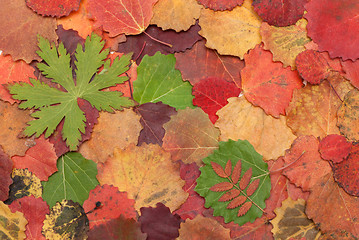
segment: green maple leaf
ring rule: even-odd
[[[40,51],[36,52],[46,63],[40,63],[37,65],[41,72],[47,77],[52,79],[52,82],[60,84],[66,91],[61,91],[35,79],[30,79],[31,84],[25,83],[21,84],[17,83],[9,87],[10,92],[14,99],[24,100],[18,107],[22,109],[28,109],[32,108],[39,109],[31,115],[36,119],[29,122],[27,127],[24,132],[26,136],[30,136],[34,134],[38,137],[45,131],[45,137],[49,137],[54,131],[63,118],[64,122],[62,136],[71,150],[76,150],[81,137],[81,133],[85,132],[85,123],[86,119],[83,111],[79,108],[78,101],[79,98],[87,100],[94,107],[98,110],[113,112],[113,109],[120,110],[124,107],[132,106],[133,102],[129,99],[121,96],[122,92],[100,91],[100,90],[126,81],[128,77],[118,76],[128,70],[131,56],[130,54],[122,56],[121,59],[115,59],[110,67],[111,60],[104,61],[109,53],[108,49],[103,50],[104,43],[99,36],[94,34],[90,37],[87,37],[84,48],[79,44],[76,50],[76,80],[73,79],[72,69],[70,65],[70,56],[61,42],[57,49],[52,42],[51,46],[46,39],[39,37],[39,45]],[[103,70],[99,73],[96,72],[103,64]]]

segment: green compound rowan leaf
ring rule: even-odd
[[[223,216],[226,223],[233,221],[235,223],[242,225],[248,222],[254,222],[255,219],[262,216],[265,205],[265,201],[270,195],[271,184],[268,169],[268,165],[262,160],[262,156],[256,152],[252,145],[247,140],[240,140],[236,141],[231,140],[219,143],[219,149],[215,150],[211,155],[203,159],[205,165],[200,168],[201,174],[197,180],[197,184],[195,191],[205,198],[205,207],[214,209],[213,216]],[[219,164],[221,168],[228,169],[229,159],[231,162],[231,174],[228,178],[223,174],[218,175],[216,172],[221,172],[216,164]],[[227,187],[225,191],[214,191],[210,189],[220,183],[225,183],[226,186],[232,184],[232,188]],[[240,185],[245,188],[241,190]],[[216,171],[212,167],[215,166]]]
[[[111,112],[115,109],[120,110],[124,107],[128,107],[133,105],[131,100],[122,96],[121,92],[100,91],[100,90],[126,81],[128,77],[119,77],[119,75],[127,71],[131,56],[126,54],[119,59],[114,60],[110,67],[110,59],[105,62],[109,49],[102,50],[104,45],[99,36],[94,34],[87,38],[85,43],[84,50],[80,43],[76,50],[76,80],[73,79],[72,69],[70,65],[70,56],[61,42],[56,49],[54,43],[50,44],[46,39],[39,37],[39,49],[38,54],[46,63],[39,63],[37,66],[44,75],[52,80],[52,82],[60,84],[67,91],[64,92],[50,86],[35,79],[30,80],[31,84],[27,83],[17,83],[9,87],[10,92],[14,99],[24,100],[18,107],[22,109],[28,109],[33,108],[38,110],[31,115],[36,119],[29,122],[29,126],[24,131],[25,135],[30,136],[34,134],[38,137],[45,131],[45,137],[49,137],[54,131],[62,119],[65,119],[62,132],[62,136],[71,150],[76,150],[82,133],[85,131],[85,123],[86,119],[83,111],[80,109],[77,101],[80,98],[87,100],[95,109]],[[103,64],[103,69],[99,74],[97,71]]]
[[[161,101],[166,104],[177,109],[183,109],[187,107],[194,107],[191,100],[195,97],[192,94],[192,87],[190,83],[182,80],[181,72],[175,68],[176,59],[173,54],[164,55],[158,52],[153,56],[145,56],[142,60],[137,69],[138,74],[136,79],[133,84],[134,89],[133,94],[134,100],[141,104],[149,102],[155,103]]]
[[[81,204],[88,198],[90,191],[96,187],[99,183],[96,178],[97,172],[97,167],[96,163],[91,160],[86,159],[79,153],[75,152],[71,152],[64,155],[59,158],[57,164],[58,172],[49,177],[48,182],[42,182],[43,188],[43,193],[42,197],[48,204],[50,208],[56,204],[56,202],[60,202],[64,199],[68,200],[72,200]]]

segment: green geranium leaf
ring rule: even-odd
[[[238,224],[242,225],[248,222],[254,222],[255,219],[262,216],[265,205],[265,201],[270,195],[271,184],[268,169],[268,165],[262,160],[262,156],[256,152],[252,145],[247,141],[238,140],[238,141],[229,140],[228,142],[219,142],[219,149],[215,150],[213,154],[203,159],[205,165],[200,168],[201,174],[197,180],[197,184],[195,191],[205,198],[205,207],[214,209],[213,216],[223,216],[226,223],[233,221]]]
[[[158,52],[153,56],[144,56],[137,69],[138,75],[133,84],[134,89],[133,94],[134,100],[141,104],[149,102],[155,103],[160,101],[177,109],[183,109],[187,107],[191,107],[194,108],[192,101],[193,97],[191,83],[183,81],[180,71],[175,68],[176,59],[173,54],[164,55]]]
[[[42,182],[43,188],[43,193],[42,197],[48,204],[50,208],[56,204],[56,202],[60,202],[64,199],[68,200],[72,200],[81,204],[88,198],[90,190],[94,189],[99,183],[96,178],[97,172],[97,167],[96,163],[91,160],[85,159],[80,153],[74,152],[70,152],[58,158],[57,165],[58,170],[54,175],[50,176],[47,182]]]
[[[76,79],[74,81],[70,64],[70,56],[61,42],[57,49],[53,43],[51,44],[45,39],[39,36],[39,49],[38,54],[46,63],[40,63],[37,65],[40,70],[46,77],[51,78],[53,82],[60,84],[67,91],[64,92],[43,83],[35,79],[30,80],[31,84],[25,83],[21,84],[19,83],[9,86],[10,93],[13,94],[13,98],[24,101],[18,107],[22,109],[28,109],[32,108],[39,109],[32,114],[35,120],[28,122],[29,126],[25,129],[24,133],[28,136],[35,134],[37,138],[45,131],[45,137],[49,137],[54,131],[62,119],[64,119],[64,126],[62,132],[62,136],[71,150],[76,150],[81,137],[81,132],[84,133],[86,119],[84,113],[79,107],[77,102],[79,98],[85,99],[93,106],[97,109],[112,112],[113,109],[120,110],[124,107],[128,107],[134,105],[130,99],[123,97],[121,92],[105,92],[100,90],[126,81],[128,77],[118,77],[123,73],[128,70],[130,62],[131,55],[125,55],[114,60],[110,67],[110,60],[104,61],[108,54],[109,50],[103,50],[104,44],[99,36],[94,34],[87,38],[83,49],[80,43],[77,47],[75,56],[77,60],[75,63],[76,67]],[[99,73],[96,72],[103,65],[103,70]]]

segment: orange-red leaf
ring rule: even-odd
[[[241,193],[241,191],[237,189],[233,189],[229,191],[225,193],[224,193],[218,201],[223,202],[231,200],[236,197]]]
[[[229,190],[233,187],[232,183],[228,182],[222,182],[217,184],[216,184],[209,189],[212,191],[219,192]]]
[[[240,189],[243,190],[247,187],[249,183],[252,176],[252,168],[249,168],[244,174],[240,182],[239,183]]]
[[[248,212],[252,205],[252,202],[247,202],[243,204],[238,211],[238,215],[237,216],[239,217],[244,215]]]
[[[228,204],[227,209],[232,209],[237,207],[241,205],[245,202],[247,198],[244,196],[242,195],[236,198]]]
[[[229,176],[231,175],[232,167],[231,160],[228,160],[228,161],[225,167],[225,171],[224,169],[226,175]]]
[[[249,186],[247,190],[247,196],[251,196],[257,189],[259,185],[260,181],[260,179],[257,179],[253,181]]]
[[[238,161],[233,170],[232,176],[232,180],[234,184],[237,184],[238,180],[239,181],[241,174],[241,160],[238,160]]]
[[[217,175],[223,178],[227,178],[228,177],[222,167],[222,166],[217,163],[213,162],[211,162],[211,165],[213,169]]]

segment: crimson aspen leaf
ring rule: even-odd
[[[197,185],[195,189],[198,193],[206,199],[205,205],[206,209],[210,207],[214,209],[213,216],[223,216],[226,223],[233,221],[237,224],[242,225],[247,222],[252,222],[257,218],[262,216],[265,205],[264,200],[268,198],[271,186],[267,164],[262,160],[262,156],[257,153],[249,142],[240,140],[236,141],[229,140],[228,142],[219,142],[219,149],[214,151],[211,155],[203,159],[205,165],[200,168],[201,174],[197,181]],[[215,162],[224,168],[229,160],[233,163],[230,164],[236,166],[239,161],[241,162],[241,177],[242,179],[246,172],[251,172],[249,169],[252,168],[252,172],[250,179],[252,183],[255,179],[259,179],[260,183],[258,187],[251,197],[247,197],[246,190],[240,190],[238,184],[234,184],[231,176],[224,178],[220,177],[212,168],[211,162]],[[231,200],[230,196],[233,191],[229,194],[225,191],[217,192],[211,190],[212,186],[215,186],[220,184],[232,185],[232,189],[237,189],[241,191],[240,195]],[[226,198],[231,201],[221,201]],[[222,196],[224,197],[219,201]]]
[[[216,112],[227,104],[227,99],[231,97],[236,97],[240,94],[241,90],[232,82],[227,82],[226,80],[218,78],[207,78],[200,81],[193,86],[193,95],[195,96],[193,100],[193,105],[198,106],[206,113],[207,113],[212,123],[215,123],[218,118]]]
[[[126,192],[119,192],[118,188],[111,185],[104,184],[106,185],[98,185],[94,189],[90,191],[88,199],[84,201],[83,207],[85,212],[87,212],[87,216],[89,220],[90,228],[91,229],[103,224],[105,225],[112,220],[117,218],[121,215],[127,219],[131,218],[136,219],[136,211],[134,207],[135,201],[132,199],[128,199]],[[98,201],[102,205],[96,209]]]
[[[228,10],[232,10],[233,8],[242,4],[244,0],[198,0],[198,2],[202,4],[204,7],[209,8],[215,11],[221,11]]]
[[[157,203],[155,207],[143,207],[140,209],[141,215],[138,220],[141,224],[141,229],[143,233],[147,233],[147,240],[163,240],[174,239],[179,236],[178,230],[180,227],[180,222],[181,224],[180,217],[176,214],[172,214],[169,208],[165,206],[165,205],[161,203]]]
[[[162,125],[170,120],[172,115],[177,114],[174,108],[160,102],[155,103],[145,103],[139,106],[134,109],[137,114],[141,116],[140,122],[143,127],[138,138],[138,145],[145,143],[149,144],[150,143],[157,144],[162,146],[163,142],[163,138],[165,134],[165,130]]]
[[[23,169],[27,168],[31,172],[37,176],[41,181],[47,181],[49,176],[58,170],[56,165],[58,157],[56,155],[55,149],[51,143],[42,136],[35,140],[36,145],[27,150],[25,156],[21,157],[17,156],[13,156],[12,159],[15,168],[19,169]]]
[[[166,104],[177,109],[182,109],[188,107],[193,107],[192,102],[193,97],[191,93],[193,87],[187,82],[182,81],[181,73],[174,68],[176,60],[173,54],[164,55],[158,52],[153,56],[145,56],[142,60],[137,69],[138,74],[136,79],[133,84],[134,89],[133,94],[134,100],[141,104],[151,102],[155,103],[161,101]]]
[[[26,0],[26,5],[38,14],[44,16],[61,17],[69,15],[71,11],[77,11],[79,7],[80,3],[80,0],[30,0]]]
[[[45,219],[45,215],[49,213],[49,208],[45,201],[40,198],[36,198],[33,196],[26,196],[16,200],[9,205],[9,207],[13,212],[18,211],[24,214],[24,217],[28,220],[28,224],[26,225],[26,229],[25,233],[28,240],[45,240],[46,238],[42,235],[41,231],[42,231],[43,222]]]
[[[28,122],[29,126],[25,129],[24,133],[29,136],[35,134],[37,137],[45,131],[45,137],[49,137],[54,131],[58,124],[65,118],[62,132],[62,136],[71,150],[76,150],[81,136],[81,132],[85,133],[86,119],[84,113],[79,107],[77,98],[81,98],[88,101],[98,110],[102,110],[112,112],[114,108],[121,111],[123,106],[127,107],[133,105],[132,101],[127,98],[121,97],[122,92],[105,92],[99,90],[124,82],[127,78],[118,76],[126,71],[128,67],[130,59],[130,55],[123,56],[120,60],[114,61],[110,67],[110,60],[104,62],[109,50],[102,51],[104,44],[99,36],[94,34],[87,38],[85,44],[85,49],[78,43],[75,56],[76,58],[76,85],[72,75],[72,70],[70,66],[70,57],[66,52],[64,45],[60,43],[58,49],[43,38],[39,36],[39,48],[38,55],[48,64],[40,63],[37,65],[41,72],[47,77],[52,79],[52,82],[60,84],[67,92],[61,91],[37,80],[31,79],[31,84],[15,84],[9,87],[10,91],[14,99],[23,100],[18,108],[25,109],[35,108],[39,110],[32,114],[35,120]],[[103,64],[103,70],[92,79],[93,76]]]
[[[188,81],[195,86],[199,82],[207,78],[214,78],[223,79],[229,82],[233,82],[238,89],[241,85],[240,78],[240,71],[244,66],[244,61],[237,57],[223,55],[219,55],[215,50],[210,49],[205,46],[205,41],[198,41],[191,49],[184,52],[175,53],[176,61],[176,69],[180,69],[183,79],[184,80]]]
[[[344,160],[340,162],[332,164],[332,167],[334,179],[338,184],[341,187],[350,195],[358,197],[359,195],[359,180],[358,176],[359,166],[359,145],[355,144],[354,144],[348,157]]]
[[[173,30],[168,30],[164,31],[160,28],[151,24],[145,31],[145,32],[135,36],[126,36],[126,41],[118,45],[118,52],[128,53],[133,52],[133,58],[136,63],[139,64],[144,56],[147,55],[152,56],[158,51],[165,55],[184,51],[191,48],[196,42],[202,39],[198,32],[200,28],[197,22],[196,24],[192,26],[186,31],[176,32]],[[172,47],[158,42],[150,38],[148,35],[161,41],[172,45]]]
[[[268,51],[264,50],[259,44],[254,49],[250,50],[248,54],[245,54],[244,58],[246,65],[241,71],[242,81],[242,89],[247,100],[256,106],[260,106],[266,113],[278,118],[280,114],[285,115],[285,110],[288,106],[292,98],[293,91],[302,87],[302,81],[296,71],[292,71],[289,67],[283,68],[283,63],[273,62],[272,59],[272,54]]]
[[[57,161],[58,172],[49,177],[48,182],[42,182],[43,188],[43,193],[42,198],[47,202],[50,207],[53,207],[57,202],[61,202],[63,199],[76,201],[81,204],[88,198],[90,190],[94,189],[99,183],[96,178],[97,173],[97,169],[96,165],[92,160],[88,160],[83,157],[80,153],[75,152],[71,152],[61,156]]]
[[[295,24],[302,17],[304,13],[304,5],[310,0],[253,0],[252,6],[253,4],[254,9],[263,20],[263,21],[267,22],[272,25],[279,27],[287,26]]]
[[[328,135],[320,141],[319,147],[319,151],[321,155],[322,158],[326,160],[330,160],[334,163],[338,163],[342,161],[347,157],[351,150],[352,146],[352,144],[348,142],[344,136],[333,134],[329,135]]]
[[[359,40],[357,37],[359,33],[359,21],[357,20],[357,16],[359,9],[359,2],[355,0],[320,0],[316,1],[311,1],[304,6],[307,11],[305,17],[308,21],[307,29],[308,35],[318,46],[319,51],[328,51],[331,58],[340,57],[344,60],[350,59],[354,61],[354,60],[359,58],[359,50],[356,46],[359,44]]]
[[[139,1],[131,0],[124,1],[122,0],[89,0],[87,8],[92,17],[95,21],[95,27],[99,27],[102,26],[104,31],[109,32],[110,37],[113,37],[123,33],[127,35],[135,35],[140,33],[144,31],[148,26],[153,13],[152,12],[153,5],[159,0],[137,0]]]

